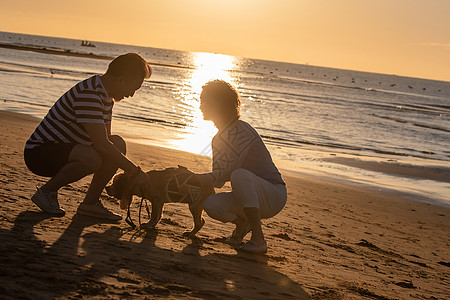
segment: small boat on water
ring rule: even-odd
[[[81,46],[90,47],[97,47],[91,42],[86,40],[82,40],[81,42]]]

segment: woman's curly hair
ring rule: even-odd
[[[240,112],[241,102],[239,93],[234,86],[223,80],[216,79],[208,82],[202,86],[202,90],[201,97],[207,94],[208,96],[220,102],[218,104],[235,117],[240,118]]]

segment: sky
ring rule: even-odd
[[[450,0],[225,0],[79,0],[75,1],[33,0],[0,0],[0,31],[23,33],[173,49],[218,53],[236,56],[380,73],[450,81]]]

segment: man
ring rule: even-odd
[[[261,226],[261,218],[269,218],[274,216],[282,210],[287,200],[287,193],[285,184],[260,136],[251,125],[239,119],[240,115],[240,99],[237,90],[226,82],[221,80],[213,80],[203,86],[200,98],[201,103],[200,107],[205,120],[212,120],[219,131],[212,141],[213,160],[212,172],[196,176],[206,186],[222,187],[227,180],[231,182],[232,191],[209,196],[204,203],[204,209],[210,217],[225,222],[231,222],[235,224],[236,228],[226,242],[233,245],[240,245],[245,235],[251,230],[251,239],[239,249],[252,253],[267,253],[267,246]]]
[[[118,135],[111,135],[111,121],[114,102],[133,96],[136,90],[140,88],[145,78],[150,78],[152,70],[148,63],[140,56],[134,53],[128,53],[115,58],[109,65],[105,74],[93,76],[77,84],[58,99],[38,126],[26,143],[24,153],[25,162],[30,171],[40,176],[51,177],[45,184],[38,188],[36,192],[32,197],[32,201],[43,211],[59,216],[64,216],[65,212],[59,205],[57,197],[59,189],[63,186],[79,180],[90,174],[94,174],[86,195],[77,210],[79,214],[116,221],[120,220],[121,216],[110,211],[103,206],[99,199],[101,192],[119,167],[136,179],[140,186],[148,185],[148,176],[137,166],[125,157],[126,145],[124,140]]]

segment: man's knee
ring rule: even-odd
[[[101,166],[103,161],[103,157],[94,149],[91,150],[93,151],[88,152],[86,156],[82,159],[81,160],[83,164],[90,172],[91,173],[95,173]]]
[[[100,167],[102,163],[103,159],[101,155],[96,151],[94,147],[90,146],[81,145],[77,145],[72,151],[69,158],[69,161],[76,161],[82,164],[83,167],[87,172],[92,173],[96,172]]]
[[[119,151],[125,155],[126,153],[126,143],[124,139],[121,136],[117,135],[112,135],[110,136],[109,137],[110,141],[116,146]]]

